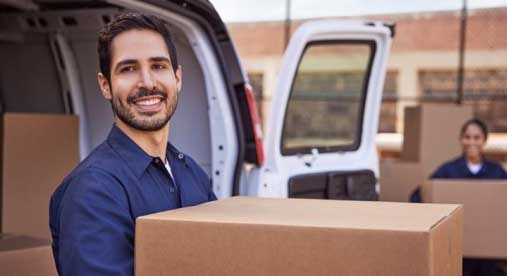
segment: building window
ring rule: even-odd
[[[500,69],[478,70],[467,70],[464,77],[464,94],[463,103],[472,106],[475,116],[485,121],[492,132],[507,132],[507,68]],[[456,101],[457,97],[456,89],[457,85],[457,75],[456,71],[450,71],[425,70],[419,72],[419,84],[423,101],[434,102],[452,102]]]
[[[397,97],[398,89],[398,72],[390,71],[386,73],[382,97],[382,102],[380,112],[378,132],[396,132],[397,109],[398,95]]]

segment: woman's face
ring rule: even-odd
[[[485,136],[480,127],[475,124],[471,124],[467,126],[465,131],[462,135],[460,139],[465,157],[468,159],[476,159],[481,157],[483,149],[485,142]]]

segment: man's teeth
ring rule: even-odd
[[[136,102],[136,104],[145,106],[149,105],[153,105],[158,103],[162,100],[158,98],[154,99],[152,99],[140,101]]]

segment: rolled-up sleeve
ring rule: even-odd
[[[88,171],[74,177],[71,181],[60,204],[58,252],[56,258],[59,265],[59,273],[64,276],[91,275],[133,275],[134,267],[134,220],[131,215],[127,195],[122,185],[112,176],[100,171]]]

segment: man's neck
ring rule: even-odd
[[[155,131],[144,131],[135,129],[127,125],[118,118],[115,122],[117,127],[119,128],[142,149],[149,155],[155,157],[159,157],[161,160],[166,161],[166,152],[168,140],[169,128],[169,122],[162,129]]]

